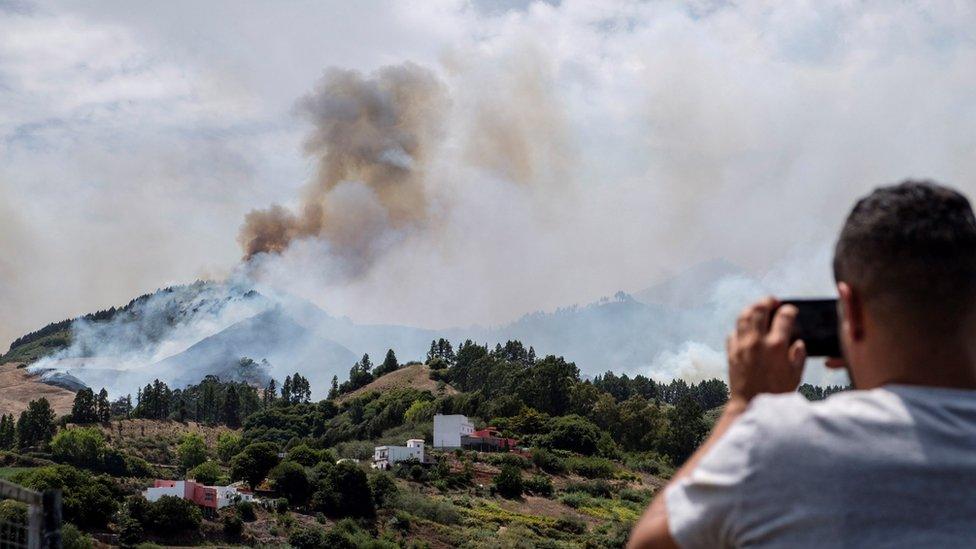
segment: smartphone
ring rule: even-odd
[[[798,308],[798,313],[791,340],[803,339],[808,356],[825,357],[841,357],[841,352],[838,328],[838,312],[836,299],[783,299],[780,304],[790,304]]]

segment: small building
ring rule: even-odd
[[[499,431],[493,427],[486,427],[485,429],[477,430],[468,435],[461,437],[461,444],[463,448],[491,452],[508,452],[516,449],[518,443],[517,439],[503,437]]]
[[[411,460],[415,460],[422,463],[425,461],[424,448],[424,441],[421,439],[409,439],[406,446],[381,446],[375,447],[372,467],[376,469],[386,470],[394,463]]]
[[[241,501],[253,501],[253,495],[249,492],[234,486],[207,486],[192,480],[158,480],[154,480],[154,486],[145,490],[143,494],[148,501],[154,502],[165,496],[173,496],[192,501],[205,508],[214,509],[219,509]]]
[[[450,415],[438,414],[434,416],[433,439],[433,448],[462,448],[462,437],[470,435],[474,432],[474,426],[466,416],[458,414]]]

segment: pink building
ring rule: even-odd
[[[163,496],[173,496],[192,501],[203,507],[213,509],[219,509],[240,501],[252,501],[253,495],[249,492],[240,490],[235,486],[207,486],[192,480],[181,481],[173,480],[162,480],[158,479],[154,481],[154,486],[145,490],[143,494],[148,501],[153,502],[158,500]]]

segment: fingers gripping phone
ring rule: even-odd
[[[808,356],[829,357],[841,357],[841,352],[838,327],[838,312],[836,299],[783,299],[780,306],[789,304],[794,306],[799,310],[791,337],[791,342],[801,338],[804,342]]]

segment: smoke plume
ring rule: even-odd
[[[385,67],[367,78],[357,71],[333,69],[327,71],[316,90],[299,101],[298,111],[315,126],[305,145],[305,153],[318,161],[316,177],[307,186],[298,209],[294,212],[280,205],[249,212],[238,237],[247,259],[261,253],[282,253],[298,238],[316,237],[329,244],[331,253],[342,260],[352,275],[368,267],[391,231],[424,226],[428,219],[428,205],[424,177],[431,149],[437,145],[447,98],[443,85],[431,71],[411,63]]]

